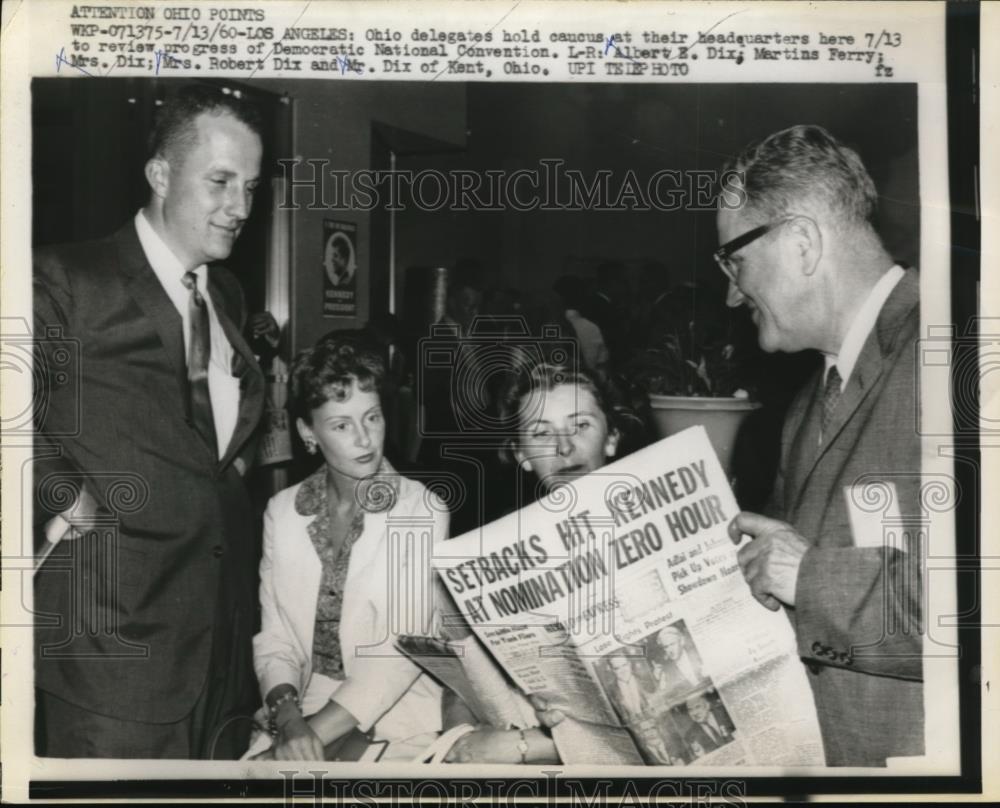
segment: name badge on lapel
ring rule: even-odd
[[[903,538],[904,527],[899,507],[898,494],[895,483],[890,481],[874,481],[859,485],[845,486],[843,491],[849,516],[853,540],[856,547],[882,547],[893,548],[905,553],[908,549]]]

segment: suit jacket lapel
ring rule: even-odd
[[[820,455],[825,451],[841,432],[882,375],[885,365],[885,359],[879,346],[876,332],[874,329],[864,346],[847,383],[838,401],[820,447]]]
[[[229,464],[250,437],[259,422],[260,408],[264,393],[264,381],[255,357],[228,313],[227,301],[221,286],[214,280],[210,270],[209,277],[209,289],[216,315],[229,343],[233,350],[233,363],[231,374],[240,379],[240,397],[239,414],[232,437],[220,461],[220,468]]]
[[[810,419],[816,427],[801,435],[802,439],[796,449],[803,461],[795,471],[795,478],[801,481],[797,487],[796,496],[792,501],[797,509],[810,477],[823,457],[828,451],[867,397],[882,374],[883,358],[874,331],[867,340],[836,407],[827,429],[820,442],[819,415],[822,406],[820,400],[822,372],[814,387],[811,411],[816,416]]]
[[[909,270],[899,282],[885,303],[864,345],[821,442],[817,445],[820,404],[818,400],[823,374],[817,376],[810,393],[810,417],[805,422],[816,421],[816,428],[800,430],[792,449],[792,457],[798,460],[797,464],[789,466],[793,497],[787,501],[792,505],[790,513],[795,513],[799,507],[809,479],[819,462],[853,419],[864,401],[868,398],[882,376],[886,366],[892,362],[895,349],[895,338],[901,324],[918,299],[918,280],[915,272]]]
[[[179,411],[189,417],[190,402],[187,393],[187,367],[185,355],[182,318],[165,291],[147,259],[136,234],[134,223],[129,222],[115,234],[122,272],[127,276],[126,286],[133,298],[146,315],[159,335],[164,347],[167,360],[174,371],[177,379],[177,390],[181,405]]]

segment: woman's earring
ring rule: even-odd
[[[317,451],[318,446],[315,439],[310,438],[305,441],[306,451],[311,455],[315,455]]]
[[[619,438],[617,435],[609,435],[605,445],[605,453],[606,457],[610,458],[615,456],[618,448]]]

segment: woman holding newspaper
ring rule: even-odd
[[[622,436],[631,421],[639,421],[626,407],[615,405],[613,391],[587,371],[542,362],[511,381],[503,392],[500,402],[501,416],[518,424],[518,435],[500,454],[505,460],[514,462],[537,478],[542,492],[546,493],[598,469],[617,454]],[[542,727],[504,729],[480,725],[476,730],[459,738],[446,757],[446,761],[493,763],[559,763],[559,755],[547,729]],[[461,703],[446,694],[445,727],[475,721]]]
[[[427,589],[426,566],[418,556],[447,534],[446,506],[419,483],[397,474],[383,457],[385,426],[379,395],[386,371],[379,353],[355,336],[327,337],[294,360],[290,394],[298,431],[310,454],[320,453],[325,462],[311,477],[271,498],[265,514],[261,583],[262,629],[254,639],[254,661],[271,735],[262,732],[246,755],[258,759],[297,760],[354,759],[375,749],[364,741],[388,742],[380,759],[409,758],[435,740],[440,729],[441,688],[394,647],[390,626],[426,633],[432,612],[431,594]],[[399,603],[400,592],[410,593],[406,603]]]

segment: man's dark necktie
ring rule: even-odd
[[[208,369],[211,347],[209,314],[207,305],[197,287],[197,277],[194,271],[187,271],[183,277],[183,283],[190,292],[189,302],[190,336],[187,363],[191,412],[195,428],[212,448],[214,452],[218,451],[208,380]]]
[[[828,372],[822,400],[821,427],[821,438],[826,435],[828,427],[830,423],[841,393],[841,385],[842,379],[837,369],[836,365],[832,365]]]

